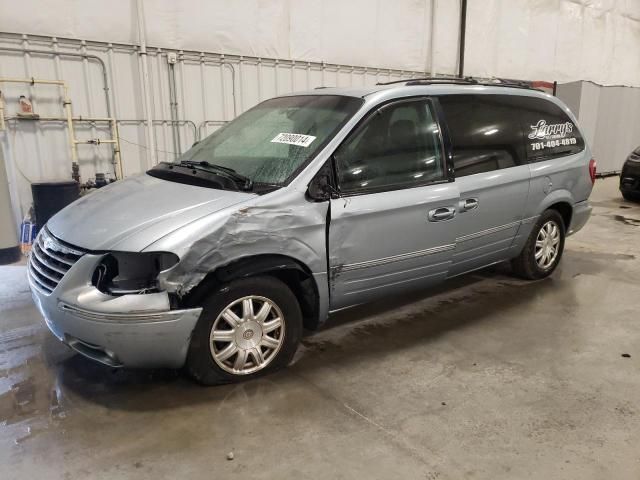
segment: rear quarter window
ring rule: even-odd
[[[539,161],[556,158],[581,152],[585,147],[584,140],[577,127],[563,109],[551,101],[541,98],[519,96],[516,101],[521,111],[526,154],[528,161]]]
[[[449,131],[452,147],[455,176],[460,177],[513,167],[527,163],[524,148],[521,112],[510,95],[479,95],[457,94],[440,96],[439,100]]]

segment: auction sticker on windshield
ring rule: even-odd
[[[281,143],[294,145],[303,147],[307,148],[316,138],[315,136],[306,135],[302,134],[286,133],[280,133],[270,141],[273,143]]]

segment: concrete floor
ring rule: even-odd
[[[598,181],[592,198],[596,210],[587,228],[567,241],[563,262],[551,279],[530,283],[511,278],[501,266],[455,280],[434,291],[346,311],[332,319],[328,328],[305,339],[294,366],[267,379],[231,386],[204,388],[195,385],[178,372],[112,370],[71,354],[44,329],[29,296],[23,265],[0,268],[0,479],[150,478],[277,478],[558,479],[636,479],[640,477],[640,272],[640,206],[621,201],[614,178]]]

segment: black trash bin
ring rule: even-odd
[[[40,228],[45,225],[50,218],[62,209],[74,201],[79,198],[80,190],[78,182],[74,181],[63,181],[59,182],[53,182],[33,183],[31,186],[33,201],[35,220],[36,225]]]

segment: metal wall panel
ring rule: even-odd
[[[598,173],[609,174],[619,172],[624,161],[631,151],[640,145],[640,88],[613,86],[602,86],[589,82],[574,82],[558,86],[558,95],[574,112],[578,118],[582,130],[598,164]]]
[[[260,101],[280,94],[323,86],[371,85],[377,82],[424,76],[422,72],[228,55],[207,52],[177,51],[148,47],[152,105],[158,161],[172,160],[196,141]],[[126,177],[148,169],[140,59],[138,46],[0,33],[0,77],[17,77],[64,80],[68,83],[74,117],[106,117],[110,114],[118,120],[123,170]],[[7,162],[16,222],[27,212],[31,204],[30,182],[70,179],[71,163],[66,123],[62,121],[40,121],[11,119],[7,121],[6,130],[0,133],[0,140]],[[31,98],[35,112],[44,117],[64,117],[61,93],[57,87],[8,83],[0,85],[5,102],[5,116],[14,118],[20,94]],[[93,178],[97,172],[114,175],[113,150],[110,145],[78,145],[80,170],[83,181]],[[109,138],[108,123],[74,122],[77,139]],[[172,121],[170,95],[170,68],[175,70],[177,119]],[[168,62],[168,53],[177,54],[177,62],[172,67]],[[87,57],[67,56],[68,53]],[[102,75],[106,72],[106,86]]]

